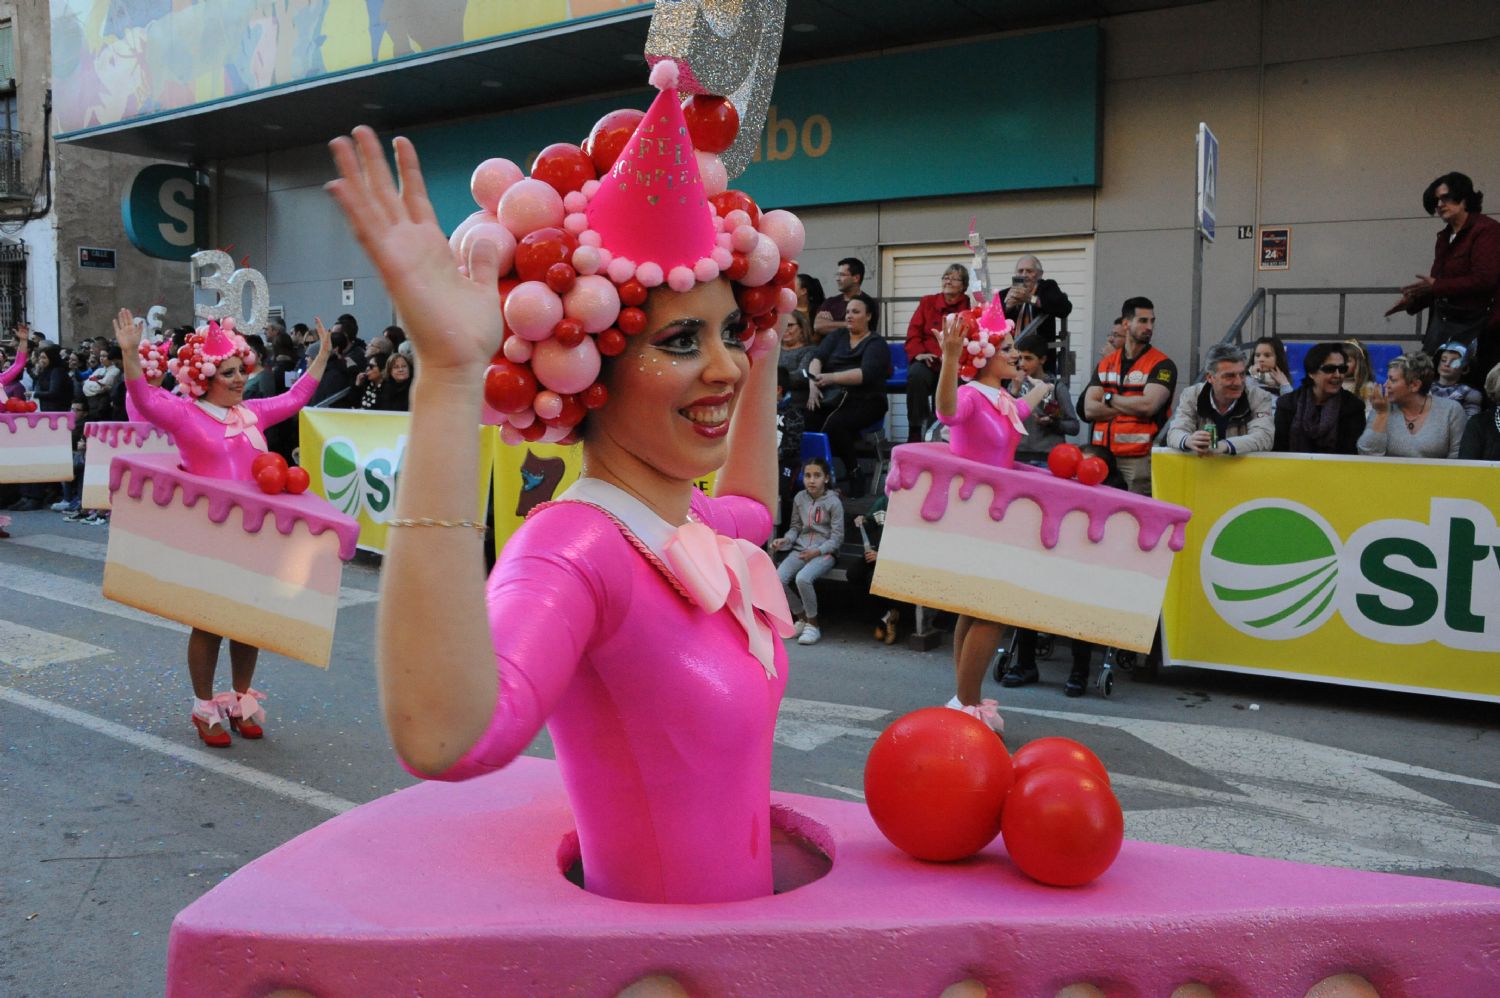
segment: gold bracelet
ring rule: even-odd
[[[472,528],[482,532],[487,530],[486,523],[470,520],[445,520],[422,517],[420,518],[394,518],[387,521],[387,527],[461,527]]]

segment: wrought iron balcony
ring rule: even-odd
[[[15,130],[0,130],[0,200],[31,200],[32,192],[25,167],[25,157],[26,139],[23,133]]]

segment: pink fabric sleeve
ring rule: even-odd
[[[709,497],[695,489],[691,498],[691,509],[698,518],[717,533],[733,538],[741,538],[762,547],[770,538],[773,527],[770,512],[764,504],[748,497],[736,496]]]
[[[455,764],[439,774],[427,774],[401,763],[415,777],[459,782],[504,767],[535,738],[573,679],[575,669],[596,632],[609,626],[607,597],[611,592],[628,598],[630,583],[623,575],[629,550],[617,527],[601,513],[580,503],[560,503],[538,512],[509,541],[487,585],[487,609],[498,674],[497,697],[489,727]]]
[[[169,433],[180,432],[192,415],[194,408],[191,402],[184,398],[163,390],[152,388],[143,375],[125,380],[127,397],[144,420]]]
[[[19,348],[15,361],[4,371],[0,373],[0,385],[8,387],[19,382],[27,360],[27,351]]]
[[[954,416],[946,418],[934,408],[934,414],[941,423],[950,427],[964,423],[973,418],[977,391],[962,391],[967,385],[961,385],[956,393],[957,399]]]
[[[295,415],[309,402],[316,390],[320,379],[305,373],[289,390],[278,396],[248,400],[242,404],[256,415],[258,424],[262,429],[279,423]]]

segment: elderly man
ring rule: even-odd
[[[966,310],[971,306],[966,290],[969,279],[968,268],[955,262],[943,272],[940,293],[922,297],[909,323],[905,341],[905,351],[909,361],[907,395],[908,442],[919,442],[932,414],[932,405],[941,353],[938,337],[946,316]]]
[[[1055,345],[1057,337],[1057,320],[1070,314],[1073,307],[1072,302],[1055,281],[1044,278],[1042,264],[1035,255],[1025,254],[1017,260],[1011,286],[1005,297],[1004,305],[1006,316],[1016,323],[1016,336],[1021,336],[1035,319],[1042,318],[1036,332],[1042,339],[1048,351],[1046,370],[1055,371]]]
[[[1239,348],[1226,344],[1217,344],[1209,350],[1205,363],[1205,381],[1184,389],[1167,430],[1167,446],[1203,456],[1244,454],[1271,450],[1274,442],[1274,398],[1256,384],[1247,381],[1244,357]]]

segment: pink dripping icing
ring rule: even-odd
[[[334,529],[340,542],[340,558],[346,561],[354,556],[360,529],[357,521],[334,510],[324,499],[311,493],[267,495],[253,485],[226,479],[210,479],[183,471],[175,466],[178,458],[172,455],[117,456],[110,466],[110,491],[119,490],[126,471],[131,471],[128,495],[133,499],[141,499],[148,481],[152,486],[151,500],[161,507],[169,506],[176,490],[181,487],[183,507],[193,507],[201,498],[208,498],[208,517],[215,523],[223,523],[235,507],[241,508],[245,531],[258,534],[268,514],[273,515],[279,532],[289,536],[298,521],[305,522],[313,536]]]
[[[73,412],[44,412],[39,411],[27,413],[0,413],[0,425],[7,426],[12,433],[18,432],[18,424],[23,424],[29,427],[36,427],[45,419],[48,424],[48,428],[55,430],[61,421],[66,420],[67,426],[70,431],[74,428],[76,417]]]
[[[1058,544],[1062,519],[1072,511],[1084,511],[1089,517],[1088,538],[1096,544],[1102,541],[1109,516],[1117,512],[1129,512],[1138,522],[1138,545],[1143,552],[1153,550],[1170,527],[1169,549],[1180,552],[1185,542],[1185,526],[1192,513],[1186,508],[1114,489],[1086,486],[1075,481],[1057,478],[1044,471],[1025,467],[1001,469],[957,458],[942,443],[906,444],[895,449],[887,489],[889,493],[913,489],[924,471],[931,474],[932,482],[920,508],[923,519],[933,523],[945,515],[953,478],[960,478],[959,498],[967,501],[981,483],[990,486],[995,496],[988,513],[995,522],[1002,519],[1011,503],[1020,497],[1034,501],[1043,512],[1041,542],[1049,551]]]
[[[172,444],[171,435],[147,422],[90,422],[85,425],[83,433],[85,438],[100,440],[112,449],[117,449],[124,445],[133,445],[138,448],[142,447],[154,437],[160,436]]]

